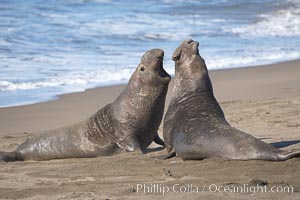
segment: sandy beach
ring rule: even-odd
[[[201,161],[183,161],[177,157],[167,160],[159,160],[152,157],[162,152],[157,152],[140,156],[133,153],[123,154],[110,157],[102,157],[87,159],[66,159],[37,162],[33,161],[6,163],[0,163],[0,199],[201,199],[300,199],[300,157],[281,162],[255,161],[230,161],[217,158],[206,159]],[[300,149],[300,61],[296,60],[271,65],[210,71],[210,76],[213,83],[214,93],[224,111],[227,120],[234,126],[280,148],[287,149]],[[73,93],[60,96],[57,100],[29,105],[4,108],[0,108],[0,151],[6,151],[13,150],[28,138],[39,132],[72,124],[85,119],[102,107],[116,98],[125,86],[116,86],[90,89],[84,92]],[[250,189],[243,192],[223,191],[226,187],[230,188],[245,187]],[[166,103],[166,110],[172,92],[173,82],[171,82]],[[266,191],[253,191],[252,187],[257,186],[266,187]],[[216,186],[221,187],[220,191],[216,191]]]

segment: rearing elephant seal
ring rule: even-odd
[[[234,159],[245,160],[254,159],[276,161],[282,161],[293,157],[300,156],[300,151],[283,151],[261,141],[248,134],[234,128],[226,121],[224,114],[220,106],[214,96],[213,89],[205,63],[199,54],[198,47],[199,43],[188,38],[176,49],[172,57],[175,62],[175,85],[173,89],[173,95],[167,112],[164,121],[163,135],[169,155],[165,158],[169,158],[177,154],[183,159],[202,159],[210,157],[220,157],[228,159]]]
[[[159,49],[152,49],[144,54],[139,65],[133,74],[127,86],[117,99],[112,103],[107,105],[96,113],[86,120],[75,125],[50,131],[27,140],[22,144],[13,152],[0,152],[0,161],[31,160],[46,160],[62,158],[89,157],[105,156],[124,151],[132,151],[139,150],[144,151],[153,140],[162,145],[163,143],[157,135],[157,131],[162,120],[166,95],[170,79],[170,75],[163,69],[163,60],[164,52]]]

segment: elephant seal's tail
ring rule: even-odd
[[[300,150],[290,150],[288,151],[284,151],[278,155],[278,157],[279,161],[283,161],[296,157],[300,157]]]
[[[0,150],[0,162],[13,162],[19,160],[16,152],[15,151],[11,152],[1,152]]]

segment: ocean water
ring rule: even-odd
[[[300,0],[160,0],[150,0],[146,1],[136,0],[119,1],[98,0],[0,0],[0,107],[29,104],[53,99],[60,94],[84,90],[92,87],[126,83],[137,65],[143,53],[152,48],[162,48],[165,52],[165,68],[170,74],[174,74],[174,64],[171,60],[172,53],[182,40],[186,38],[192,38],[200,42],[200,53],[205,60],[209,69],[219,69],[272,63],[300,58]]]

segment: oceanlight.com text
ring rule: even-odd
[[[156,194],[165,195],[168,193],[199,193],[203,192],[220,193],[230,193],[245,194],[254,195],[258,193],[293,193],[294,191],[293,186],[271,186],[263,185],[265,186],[257,185],[251,185],[247,184],[237,185],[225,185],[209,184],[205,184],[201,186],[194,184],[182,184],[166,185],[158,183],[153,183],[151,184],[136,184],[135,188],[137,193],[152,194]]]

